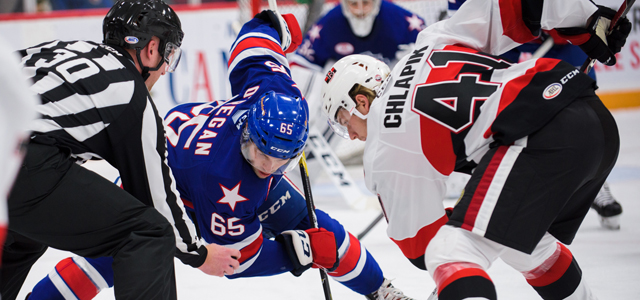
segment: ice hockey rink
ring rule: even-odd
[[[583,278],[599,299],[631,300],[640,299],[640,200],[640,119],[640,108],[613,110],[619,127],[621,138],[621,149],[617,164],[609,178],[612,194],[622,204],[621,229],[616,231],[606,230],[600,226],[597,214],[593,210],[589,212],[573,244],[569,246],[583,271]],[[324,299],[320,276],[317,269],[311,269],[298,278],[287,272],[278,276],[237,279],[233,280],[208,276],[198,270],[189,267],[176,260],[176,273],[179,299]],[[377,260],[387,278],[394,279],[393,284],[404,291],[406,295],[419,299],[426,299],[435,285],[428,273],[415,268],[386,236],[386,223],[382,221],[363,238],[362,242]],[[348,206],[326,176],[320,174],[312,187],[316,206],[328,212],[356,236],[380,213],[376,209],[354,210]],[[501,261],[497,261],[488,271],[497,289],[499,299],[510,299],[524,300],[540,298],[519,273],[513,270]],[[34,265],[17,299],[24,299],[28,291],[41,278],[51,271],[57,261],[72,254],[51,249]],[[335,281],[329,280],[333,299],[364,299],[364,297],[352,292]],[[362,177],[362,166],[348,167],[355,180],[365,189]],[[112,289],[103,292],[94,299],[114,299]],[[446,200],[445,205],[452,206],[455,200]]]

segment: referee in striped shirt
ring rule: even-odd
[[[176,292],[173,257],[210,275],[232,274],[238,266],[239,251],[212,244],[207,245],[198,238],[193,224],[185,213],[166,159],[165,137],[162,121],[148,92],[160,76],[175,69],[180,57],[183,34],[178,16],[170,7],[160,0],[123,0],[116,3],[106,15],[103,25],[104,40],[102,44],[86,41],[51,41],[21,51],[24,74],[30,77],[31,91],[39,95],[42,101],[38,108],[43,117],[34,122],[24,162],[8,200],[9,230],[3,251],[0,290],[3,300],[15,299],[31,267],[49,246],[86,257],[113,256],[116,299],[176,299]],[[78,165],[89,159],[104,159],[119,171],[123,185],[123,190],[99,175]]]

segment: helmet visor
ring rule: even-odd
[[[333,131],[339,136],[346,139],[349,139],[349,135],[347,127],[329,118],[327,121]]]
[[[167,64],[167,71],[170,72],[174,72],[179,62],[181,57],[182,51],[180,47],[168,41],[165,48],[164,59]]]
[[[270,156],[259,150],[255,143],[249,138],[243,138],[241,141],[241,151],[246,161],[255,169],[264,175],[282,175],[291,170],[297,165],[301,155],[299,154],[289,159],[283,159]]]
[[[336,113],[335,118],[328,118],[328,122],[333,131],[339,136],[346,139],[350,139],[349,128],[351,117],[353,115],[355,115],[361,119],[366,121],[367,117],[361,113],[354,107],[349,111],[342,107],[339,107]]]

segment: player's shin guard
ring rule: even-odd
[[[382,271],[374,258],[359,241],[356,237],[347,232],[341,224],[320,210],[316,210],[319,226],[333,232],[336,238],[340,263],[337,269],[327,274],[335,280],[356,292],[363,295],[367,295],[379,289],[384,280]]]
[[[497,299],[495,287],[489,276],[479,265],[465,262],[453,262],[441,265],[437,267],[434,273],[434,279],[436,283],[438,291],[438,299],[443,300],[482,299],[495,300]]]
[[[585,300],[596,299],[592,294],[590,290],[584,283],[582,279],[582,272],[571,252],[563,245],[559,243],[556,252],[541,265],[533,270],[523,273],[528,282],[542,298],[547,300],[556,299],[578,299]]]
[[[111,265],[114,260],[110,257],[102,257],[97,259],[93,259],[78,257],[64,259],[58,263],[54,269],[34,287],[28,299],[31,300],[67,300],[71,299],[86,300],[93,299],[101,290],[113,286],[113,271]]]

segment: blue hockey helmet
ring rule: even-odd
[[[268,156],[281,160],[288,161],[271,174],[282,174],[291,169],[296,165],[303,150],[308,136],[308,107],[306,101],[298,98],[270,91],[261,96],[259,101],[252,105],[248,113],[247,125],[244,130],[241,139],[243,155],[253,166],[253,161],[248,152],[247,142],[252,141],[259,151]]]

